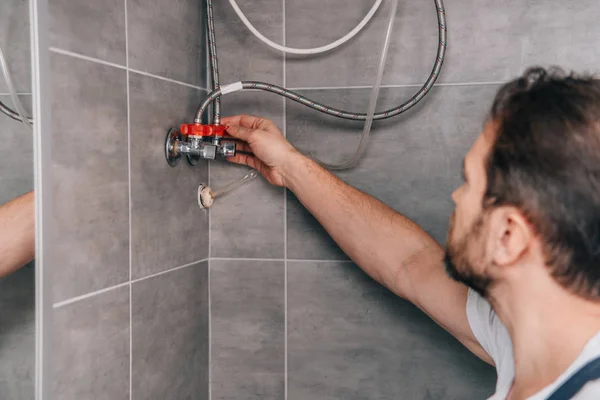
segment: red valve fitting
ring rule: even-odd
[[[225,136],[225,132],[226,128],[222,125],[202,124],[182,124],[180,127],[180,133],[187,136],[210,137],[220,137]]]

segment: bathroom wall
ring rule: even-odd
[[[51,108],[52,127],[46,131],[52,136],[55,260],[52,270],[54,282],[53,347],[51,372],[53,399],[207,399],[208,392],[208,214],[199,209],[196,202],[197,186],[208,179],[208,168],[205,161],[193,168],[184,162],[175,168],[169,167],[164,158],[164,141],[168,129],[192,118],[196,106],[206,93],[205,29],[202,3],[194,0],[160,0],[149,2],[138,0],[111,0],[103,1],[49,0],[49,36],[52,103],[42,105]]]
[[[210,215],[211,387],[212,399],[447,399],[486,398],[494,389],[495,371],[471,355],[454,339],[415,308],[378,286],[349,261],[292,194],[258,180],[215,202]],[[448,55],[438,84],[420,104],[402,116],[375,124],[370,148],[357,169],[340,173],[340,177],[415,220],[443,245],[452,208],[451,193],[459,184],[461,160],[481,129],[498,86],[534,63],[593,71],[600,61],[600,52],[592,45],[600,32],[596,22],[600,12],[594,0],[571,2],[535,0],[495,1],[458,0],[446,3],[449,34]],[[325,55],[307,57],[285,56],[263,45],[242,25],[227,1],[218,1],[214,6],[222,84],[240,80],[261,80],[296,89],[318,101],[349,110],[365,111],[388,16],[387,2],[364,31],[348,44]],[[238,2],[252,23],[270,40],[296,47],[312,47],[326,44],[344,35],[362,19],[373,3],[360,0],[244,0]],[[295,146],[330,162],[340,162],[351,155],[357,144],[362,125],[335,119],[263,92],[243,92],[223,97],[223,114],[249,113],[273,119]],[[435,59],[437,40],[436,12],[433,1],[401,1],[378,108],[399,104],[410,97],[426,79]],[[245,173],[246,169],[221,163],[210,164],[210,184],[215,188]]]
[[[34,266],[33,263],[0,280],[0,398],[29,400],[34,398],[35,323],[35,313]],[[0,113],[0,205],[32,190],[33,186],[33,144],[31,130],[21,123],[13,120]],[[31,72],[29,34],[29,9],[27,0],[3,0],[0,4],[0,46],[3,50],[17,91],[25,108],[29,113],[31,102]],[[3,76],[0,71],[0,101],[12,108],[12,102]]]

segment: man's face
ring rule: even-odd
[[[486,256],[486,239],[488,232],[487,216],[482,207],[482,201],[486,187],[485,159],[491,148],[495,126],[489,122],[464,159],[463,168],[464,182],[452,195],[455,206],[455,210],[450,219],[450,227],[446,247],[445,263],[448,274],[454,279],[465,284],[485,297],[492,281],[488,269],[489,261]]]

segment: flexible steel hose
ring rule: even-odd
[[[399,106],[383,111],[375,113],[374,120],[380,120],[389,118],[405,112],[414,106],[431,90],[439,75],[444,61],[447,44],[447,33],[445,11],[442,0],[434,0],[437,12],[438,26],[438,46],[436,58],[433,68],[428,78],[422,87],[408,100]],[[357,120],[364,121],[367,117],[367,113],[359,113],[346,111],[331,107],[313,100],[293,91],[289,90],[277,85],[263,82],[253,81],[243,81],[232,85],[239,85],[241,90],[251,90],[249,89],[261,90],[280,95],[318,111],[322,112],[335,117],[352,120]],[[222,91],[223,87],[210,93],[208,97],[198,108],[194,121],[201,124],[202,118],[209,105],[222,95],[232,92],[234,90],[228,90]],[[207,0],[211,4],[213,0]]]
[[[8,66],[1,47],[0,48],[0,68],[5,79],[12,100],[17,111],[13,110],[1,102],[0,103],[0,111],[16,121],[22,122],[30,127],[31,127],[32,123],[33,122],[31,118],[26,116],[24,109],[18,97],[16,90],[12,81]]]
[[[212,78],[212,86],[215,91],[220,89],[219,79],[218,60],[216,42],[216,37],[214,23],[212,0],[206,0],[207,8],[207,12],[208,42],[209,56],[211,64]],[[221,106],[220,99],[218,96],[214,99],[213,114],[213,124],[220,124],[221,112]]]
[[[13,119],[20,122],[24,122],[23,121],[20,115],[15,111],[10,108],[0,101],[0,112],[4,113],[4,114]],[[33,121],[30,117],[27,118],[29,122],[30,123],[34,122]]]

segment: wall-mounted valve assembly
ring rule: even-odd
[[[185,155],[190,165],[195,165],[201,159],[215,159],[217,155],[225,158],[235,156],[236,152],[236,143],[225,138],[225,127],[221,125],[189,124],[182,124],[179,129],[173,128],[168,132],[165,143],[165,154],[168,164],[172,166],[177,165],[182,155]]]
[[[241,90],[260,90],[276,94],[320,112],[339,118],[364,122],[363,134],[355,154],[346,162],[336,165],[320,162],[326,167],[333,170],[339,170],[351,168],[357,164],[365,150],[373,121],[387,119],[404,113],[421,101],[431,90],[438,78],[444,61],[447,44],[446,18],[443,0],[433,0],[438,20],[438,48],[433,67],[428,78],[413,96],[400,105],[386,110],[376,111],[376,104],[382,80],[386,58],[390,43],[399,0],[390,0],[390,10],[385,39],[382,47],[376,79],[372,89],[368,110],[364,113],[342,110],[317,102],[291,90],[269,83],[253,81],[241,81],[222,86],[219,82],[218,62],[213,13],[213,0],[206,0],[208,47],[213,90],[208,95],[205,101],[198,107],[193,124],[185,124],[168,132],[165,144],[165,155],[169,165],[175,166],[183,154],[193,166],[201,159],[214,159],[218,156],[233,157],[236,153],[236,142],[225,137],[225,127],[221,125],[220,97]],[[363,21],[347,35],[329,45],[313,49],[296,49],[277,45],[266,38],[251,25],[237,5],[234,0],[229,0],[239,17],[255,36],[270,46],[286,53],[301,54],[316,54],[332,49],[344,43],[365,27],[383,1],[377,0]],[[202,184],[199,189],[199,205],[204,208],[210,207],[214,198],[229,191],[238,186],[253,179],[259,174],[253,171],[243,178],[226,186],[227,190],[212,190]],[[213,107],[212,125],[201,124],[211,103]]]

